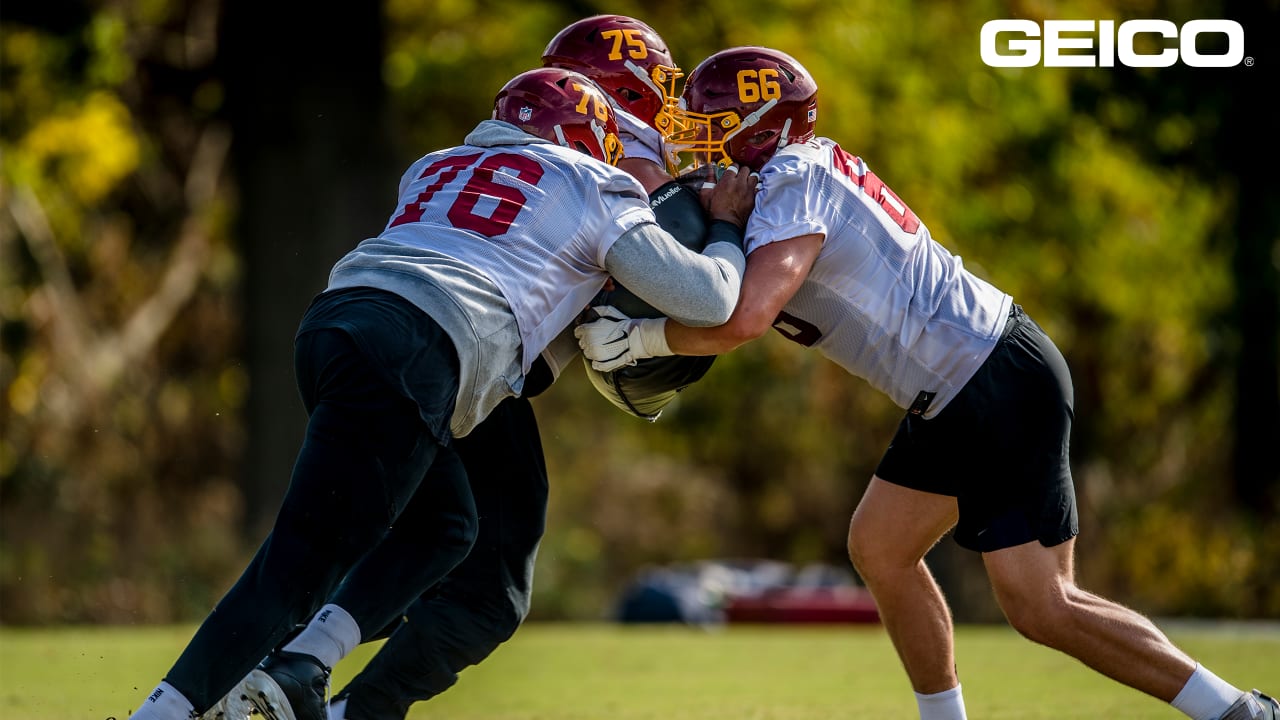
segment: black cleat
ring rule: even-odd
[[[330,669],[313,656],[279,650],[270,654],[241,684],[254,709],[267,720],[328,720],[327,707]]]

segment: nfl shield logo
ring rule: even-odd
[[[521,122],[528,122],[531,118],[533,113],[532,108],[526,106],[519,109],[518,116]]]

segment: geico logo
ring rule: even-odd
[[[1168,20],[1146,19],[1124,21],[1117,29],[1114,20],[1045,20],[1042,41],[1038,39],[1042,34],[1040,25],[1032,20],[1001,19],[986,22],[981,29],[981,59],[987,65],[993,67],[1031,67],[1040,63],[1043,49],[1043,64],[1047,67],[1113,67],[1116,62],[1128,67],[1168,67],[1179,61],[1191,67],[1231,67],[1240,63],[1244,56],[1244,30],[1238,22],[1222,19],[1204,19],[1188,21],[1180,28]],[[1152,55],[1135,51],[1134,37],[1145,32],[1179,40],[1178,48],[1167,47]],[[1222,34],[1228,38],[1227,51],[1221,54],[1201,54],[1196,47],[1196,38],[1202,34]],[[996,41],[1004,32],[1018,37],[1008,37],[1008,52],[1000,52]],[[1062,50],[1093,50],[1095,36],[1097,41],[1097,54],[1074,53],[1063,55]],[[1089,37],[1063,37],[1063,33],[1089,33]]]

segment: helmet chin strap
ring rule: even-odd
[[[653,91],[664,104],[677,99],[674,93],[674,81],[684,75],[678,68],[660,65],[656,66],[654,72],[661,70],[667,74],[672,84],[670,88],[663,87],[656,82],[651,74],[631,60],[627,60],[624,65],[628,70]]]
[[[735,130],[735,134],[748,127],[756,123],[769,111],[778,104],[779,100],[774,98],[763,105],[754,112],[744,118],[739,128]]]
[[[606,148],[605,138],[607,134],[606,129],[596,122],[593,121],[589,123],[593,134],[597,141],[598,146],[604,151]]]
[[[667,94],[662,88],[658,86],[644,69],[636,64],[632,60],[627,60],[624,65],[627,69],[651,89],[654,91],[659,98],[666,98]]]
[[[722,140],[721,147],[726,147],[732,138],[758,122],[771,109],[778,104],[779,100],[775,98],[766,103],[743,119],[739,126],[729,133],[726,134]],[[789,127],[789,119],[786,127]]]
[[[788,144],[789,132],[792,123],[792,119],[788,117],[783,125],[780,138],[778,144],[778,150],[784,147]]]

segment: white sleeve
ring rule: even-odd
[[[749,219],[745,232],[745,249],[748,254],[758,248],[771,243],[811,234],[828,234],[826,219],[828,215],[821,206],[824,195],[817,186],[821,181],[821,174],[812,167],[813,159],[809,153],[802,155],[788,153],[777,157],[762,170],[755,208]]]
[[[609,168],[614,171],[598,180],[600,188],[600,206],[587,212],[603,219],[604,226],[610,228],[596,249],[595,263],[602,268],[607,267],[606,258],[617,239],[639,225],[657,222],[649,205],[648,196],[640,182],[624,171]],[[583,222],[590,222],[585,216]]]

